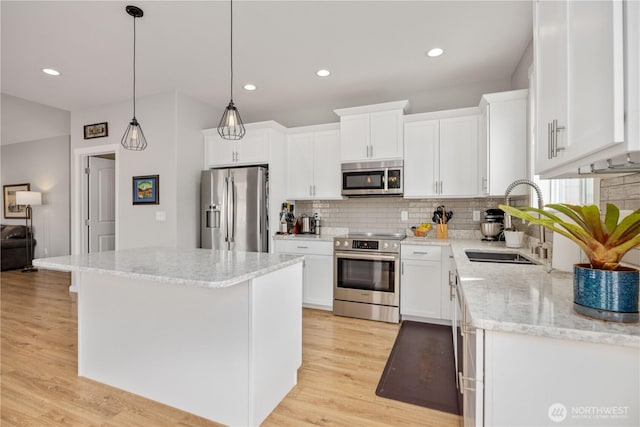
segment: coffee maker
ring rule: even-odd
[[[483,236],[482,241],[504,241],[504,210],[494,208],[485,210],[485,219],[480,225]]]

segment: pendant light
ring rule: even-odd
[[[126,12],[133,17],[133,117],[121,141],[123,147],[128,150],[141,151],[145,149],[147,145],[146,139],[140,125],[135,116],[136,86],[136,73],[136,18],[139,18],[143,16],[143,10],[135,6],[129,5],[126,8]]]
[[[230,101],[225,110],[218,126],[218,132],[221,138],[229,140],[241,140],[245,134],[245,129],[238,110],[233,101],[233,0],[230,0],[230,10],[231,22],[230,26],[231,30],[230,45],[231,64],[230,71],[231,80],[230,89]]]

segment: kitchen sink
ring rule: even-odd
[[[537,265],[537,262],[524,256],[517,252],[497,251],[466,250],[465,253],[470,261],[478,262],[499,263],[506,263],[530,265]]]

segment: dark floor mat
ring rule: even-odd
[[[460,415],[461,411],[456,384],[456,370],[454,360],[451,327],[410,321],[403,321],[397,337],[376,390],[377,395],[383,397],[450,413]]]

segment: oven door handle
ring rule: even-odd
[[[382,254],[378,253],[372,254],[373,253],[355,252],[340,252],[336,251],[334,254],[334,258],[357,259],[371,260],[392,261],[396,261],[399,259],[399,255],[395,254]]]

